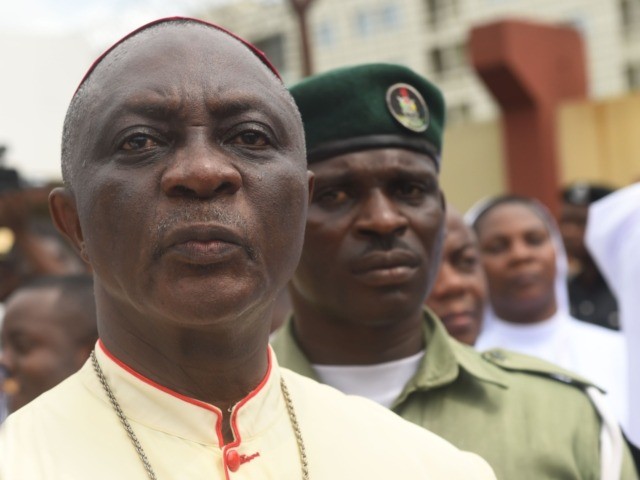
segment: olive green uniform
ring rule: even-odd
[[[571,373],[539,359],[500,350],[494,350],[481,354],[449,337],[441,323],[430,312],[425,312],[424,329],[426,352],[419,369],[395,401],[392,409],[405,419],[422,426],[450,441],[460,448],[477,453],[490,463],[499,479],[537,480],[546,479],[600,479],[600,445],[601,419],[584,390],[590,384]],[[275,336],[272,344],[281,365],[308,377],[318,379],[311,365],[294,338],[290,320]],[[621,479],[637,479],[629,452],[625,449]]]

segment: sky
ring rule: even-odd
[[[82,32],[88,35],[94,43],[99,44],[119,38],[120,34],[147,21],[164,16],[180,14],[187,15],[200,11],[208,7],[232,2],[234,0],[15,0],[2,2],[0,9],[0,31],[11,32],[32,33],[36,35],[65,34],[72,32]]]

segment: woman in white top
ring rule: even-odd
[[[489,289],[489,300],[483,327],[475,346],[480,350],[501,347],[539,357],[580,374],[608,392],[607,397],[610,407],[624,427],[627,420],[627,386],[625,348],[624,339],[619,333],[579,321],[570,316],[566,283],[567,260],[556,223],[545,208],[537,201],[524,197],[508,195],[486,200],[474,207],[466,217],[477,233]]]

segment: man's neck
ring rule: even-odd
[[[153,335],[143,335],[131,328],[119,328],[123,323],[111,321],[100,324],[100,338],[111,354],[137,372],[153,381],[178,393],[216,406],[221,410],[223,417],[223,434],[227,442],[233,439],[230,426],[230,409],[257,387],[266,374],[268,367],[268,342],[269,324],[266,319],[262,324],[264,332],[257,325],[254,329],[240,328],[230,331],[186,330],[164,324],[149,325],[145,331],[153,331]],[[251,330],[251,335],[241,335]]]
[[[424,338],[422,334],[423,313],[421,309],[406,318],[390,319],[382,324],[372,325],[352,322],[345,318],[319,313],[315,308],[306,308],[295,304],[293,315],[293,324],[294,334],[300,346],[312,363],[330,365],[369,365],[392,361],[408,357],[417,353],[424,349]]]

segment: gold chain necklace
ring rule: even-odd
[[[90,355],[94,370],[110,402],[133,445],[145,469],[150,480],[157,480],[156,475],[131,425],[124,414],[113,392],[110,387],[98,361],[94,349]],[[302,476],[302,480],[309,480],[308,463],[305,446],[294,408],[293,403],[284,379],[281,376],[280,381],[281,390],[285,401],[288,414],[295,437],[299,452],[301,464]]]

